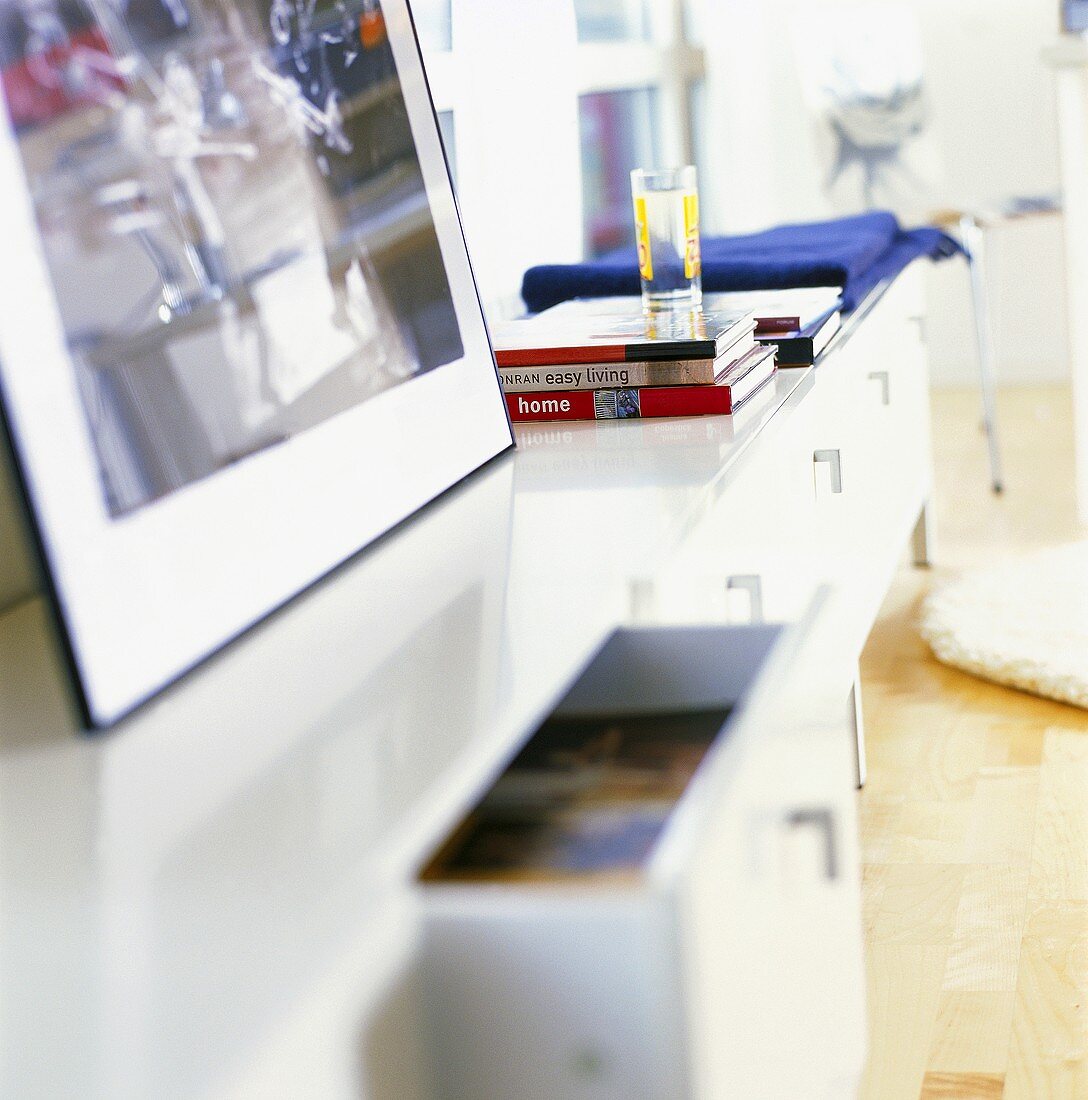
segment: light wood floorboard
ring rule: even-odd
[[[1074,518],[1071,414],[1069,389],[1055,386],[1005,391],[1000,403],[1008,488],[1002,498],[990,494],[975,392],[946,391],[934,395],[937,525],[934,569],[901,568],[863,657],[861,668],[870,771],[860,805],[871,1044],[862,1100],[1088,1100],[1088,713],[985,683],[936,663],[916,632],[919,605],[930,588],[966,570],[1050,545],[1088,538]]]

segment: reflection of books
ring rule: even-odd
[[[422,874],[426,881],[546,879],[581,874],[625,874],[637,870],[647,859],[670,816],[727,718],[728,710],[548,719]]]
[[[506,400],[512,421],[596,420],[732,414],[773,377],[775,370],[775,349],[759,347],[750,352],[712,385],[622,388],[586,390],[555,390],[506,393]]]
[[[732,418],[688,418],[630,421],[625,432],[617,433],[612,425],[545,423],[519,424],[517,435],[519,456],[515,475],[518,491],[551,491],[586,487],[622,487],[646,484],[648,480],[660,485],[702,485],[720,474],[725,449],[733,444],[735,435]]]

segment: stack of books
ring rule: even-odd
[[[533,317],[497,326],[492,334],[497,364],[512,421],[591,420],[732,414],[773,378],[776,368],[776,346],[756,339],[757,314],[747,305],[718,307],[706,303],[700,310],[643,314],[639,298],[570,301]]]
[[[530,318],[498,325],[493,333],[496,359],[511,418],[515,421],[587,420],[732,414],[769,382],[778,367],[810,367],[839,330],[841,303],[839,288],[719,293],[704,296],[701,309],[645,314],[639,297],[570,300]]]
[[[760,342],[776,345],[778,367],[806,367],[812,365],[841,328],[841,291],[837,288],[814,288],[771,292],[748,292],[716,295],[722,305],[727,303],[734,308],[747,304],[755,311],[757,319],[756,337]]]

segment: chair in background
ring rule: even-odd
[[[940,173],[924,138],[928,123],[923,42],[916,14],[903,4],[878,2],[813,4],[799,20],[796,30],[796,50],[807,101],[832,147],[826,188],[833,203],[840,206],[888,207],[910,218],[934,224],[958,236],[966,250],[972,300],[974,334],[979,367],[984,430],[986,434],[993,490],[1000,494],[1004,485],[996,408],[996,361],[986,260],[988,231],[1018,219],[1060,212],[1060,202],[1052,197],[1015,197],[996,204],[992,210],[932,208],[930,200],[935,186],[926,179]]]
[[[983,411],[983,424],[987,439],[993,491],[1000,494],[1004,488],[1003,470],[998,436],[996,406],[996,356],[992,334],[987,257],[987,232],[1026,218],[1059,214],[1061,210],[1060,199],[1049,196],[1031,197],[1023,196],[1009,199],[999,207],[987,210],[950,209],[931,212],[928,220],[959,237],[966,250],[971,287],[976,345],[979,365]]]

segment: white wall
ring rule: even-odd
[[[456,44],[451,75],[455,87],[458,199],[473,266],[489,321],[515,315],[524,309],[519,293],[522,273],[540,262],[574,262],[581,258],[582,243],[578,116],[576,86],[576,24],[572,0],[556,0],[530,5],[501,0],[453,0],[453,31]]]
[[[1059,188],[1058,138],[1053,74],[1041,61],[1042,50],[1057,34],[1058,3],[1048,0],[913,0],[923,24],[935,128],[945,168],[945,192],[953,203],[982,205],[1004,195],[1057,192]],[[1001,379],[1010,383],[1068,377],[1064,300],[1064,261],[1060,218],[1035,219],[988,234],[995,337]],[[934,272],[930,285],[934,377],[941,382],[973,377],[975,362],[965,326],[957,323],[967,308],[964,276],[951,269]]]
[[[924,142],[939,171],[931,177],[930,206],[984,206],[1009,195],[1057,192],[1059,184],[1058,145],[1052,76],[1041,60],[1042,49],[1057,35],[1057,0],[904,0],[917,16],[922,33],[931,116]],[[805,104],[795,64],[789,28],[798,15],[810,15],[822,0],[703,0],[708,27],[707,42],[715,177],[730,227],[738,230],[777,221],[822,216],[833,209],[823,187],[823,134]],[[1039,219],[990,233],[993,308],[1001,381],[1009,383],[1066,377],[1067,372],[1061,220]],[[958,262],[934,268],[930,277],[930,332],[934,381],[938,384],[973,380],[976,372],[965,268]]]

